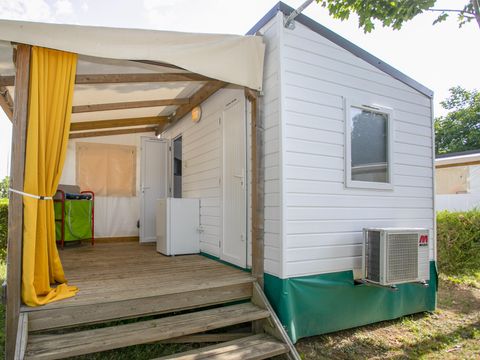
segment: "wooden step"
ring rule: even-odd
[[[204,359],[239,360],[257,360],[264,359],[288,353],[289,349],[287,345],[266,334],[260,334],[235,340],[178,354],[159,358],[158,360],[174,359],[177,360],[200,360]]]
[[[246,303],[212,309],[157,319],[116,326],[63,334],[42,334],[29,336],[25,359],[57,359],[119,348],[139,344],[149,343],[178,337],[247,322],[264,319],[270,316],[270,311],[259,308],[251,303]]]
[[[120,301],[106,301],[87,305],[71,306],[60,308],[29,308],[23,307],[22,311],[28,312],[29,322],[29,331],[34,332],[89,324],[147,316],[210,306],[225,303],[249,299],[252,295],[252,281],[241,281],[224,285],[156,296],[137,298]]]

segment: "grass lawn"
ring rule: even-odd
[[[296,346],[304,360],[331,359],[459,359],[480,359],[480,272],[477,276],[471,277],[456,278],[440,276],[437,311],[432,314],[419,314],[392,321],[388,321],[345,331],[300,340]]]
[[[474,359],[480,358],[480,272],[476,277],[460,278],[440,277],[440,287],[438,295],[438,310],[432,314],[419,314],[392,321],[375,324],[355,329],[300,340],[296,346],[304,360],[331,359]],[[77,359],[149,359],[159,356],[169,354],[176,350],[186,350],[191,348],[187,345],[173,345],[151,344],[101,353],[101,354],[78,357]],[[4,307],[0,305],[0,341],[4,342]],[[0,277],[2,282],[5,275],[5,265],[0,262]],[[4,357],[2,345],[0,353],[0,358]]]

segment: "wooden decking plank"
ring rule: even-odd
[[[181,293],[158,296],[114,302],[115,303],[101,303],[71,307],[53,309],[49,309],[42,311],[29,312],[30,318],[30,332],[37,331],[74,326],[84,324],[89,324],[112,320],[117,320],[185,310],[241,300],[248,299],[252,296],[252,283],[244,283]]]
[[[88,245],[67,249],[60,251],[62,261],[69,284],[78,286],[80,290],[75,297],[51,303],[41,307],[31,308],[23,306],[21,312],[32,312],[73,307],[103,303],[111,303],[192,291],[198,291],[210,288],[216,288],[236,284],[242,284],[254,281],[251,274],[199,255],[191,255],[168,257],[157,253],[154,246],[123,242],[99,244],[94,247]]]
[[[80,290],[75,298],[68,299],[64,301],[55,303],[51,303],[42,307],[37,307],[33,308],[24,306],[21,312],[34,312],[54,309],[69,308],[87,305],[93,305],[103,303],[112,303],[120,301],[125,301],[153,297],[167,296],[168,295],[186,293],[193,291],[198,291],[218,288],[233,285],[251,284],[254,279],[249,279],[218,281],[213,281],[206,283],[183,286],[173,287],[167,291],[161,289],[162,284],[158,285],[160,288],[154,288],[154,284],[149,288],[139,289],[131,286],[123,290],[97,293],[96,291],[86,295]]]
[[[261,334],[243,338],[236,340],[227,342],[174,355],[159,358],[158,360],[174,359],[177,360],[200,360],[204,359],[233,360],[260,360],[287,353],[289,348],[284,344],[266,334]]]
[[[31,335],[25,359],[57,359],[65,357],[97,352],[139,344],[148,343],[192,334],[265,318],[269,317],[269,312],[261,309],[250,303],[246,303],[174,316],[124,325],[59,335]]]

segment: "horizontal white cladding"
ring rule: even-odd
[[[303,26],[297,23],[294,31],[283,29],[282,64],[282,121],[285,131],[282,148],[282,166],[277,170],[282,178],[283,191],[280,195],[283,202],[284,277],[289,277],[350,270],[358,274],[361,264],[361,252],[362,232],[363,227],[419,227],[433,229],[434,223],[433,196],[432,120],[430,99]],[[392,109],[393,138],[391,142],[393,159],[393,190],[358,189],[345,187],[345,112],[344,105],[347,98],[361,104],[384,107]],[[433,241],[430,254],[433,258]]]

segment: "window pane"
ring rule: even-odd
[[[388,183],[388,119],[388,115],[376,113],[366,110],[355,108],[351,108],[352,123],[351,124],[351,179],[355,181],[364,181]]]

